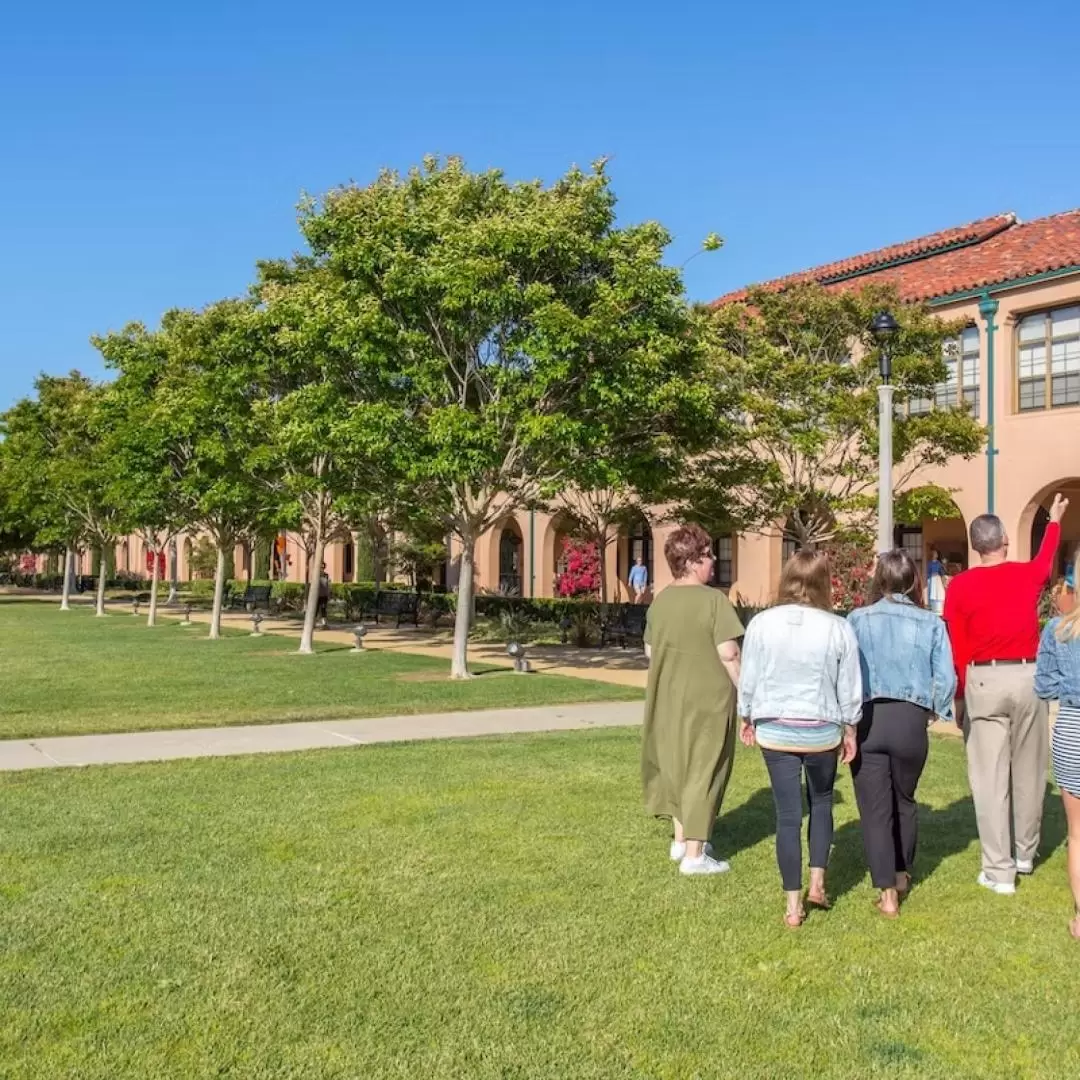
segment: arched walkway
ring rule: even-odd
[[[649,590],[646,599],[651,600],[656,590],[654,543],[653,531],[649,522],[644,515],[638,515],[629,525],[621,529],[616,543],[617,547],[616,570],[617,583],[614,589],[609,588],[613,600],[624,602],[633,598],[629,596],[627,582],[631,569],[640,558],[648,573]]]
[[[496,551],[497,559],[497,586],[500,594],[514,596],[523,596],[523,560],[524,538],[520,527],[515,519],[511,518],[504,522],[499,529],[499,538]]]
[[[1049,520],[1048,509],[1056,492],[1062,492],[1069,500],[1069,505],[1062,523],[1062,541],[1059,549],[1054,576],[1060,576],[1068,564],[1076,558],[1080,542],[1080,477],[1068,477],[1047,485],[1034,495],[1024,508],[1020,518],[1018,536],[1010,536],[1015,552],[1015,556],[1021,559],[1031,559],[1037,552]]]

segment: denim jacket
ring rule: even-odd
[[[773,719],[809,719],[827,721],[839,726],[857,724],[861,715],[862,697],[857,643],[849,626],[836,615],[810,607],[788,604],[767,609],[751,619],[744,639],[738,695],[738,712],[741,717],[755,721]]]
[[[910,702],[929,710],[947,721],[954,718],[953,701],[957,685],[951,649],[944,622],[936,615],[915,605],[907,597],[893,596],[854,611],[848,617],[859,644],[864,700],[890,699]]]
[[[1067,641],[1057,640],[1056,632],[1061,618],[1054,618],[1048,623],[1043,632],[1038,651],[1035,678],[1035,692],[1040,699],[1058,699],[1062,705],[1080,708],[1080,638],[1075,637]]]

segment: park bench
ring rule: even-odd
[[[403,619],[410,621],[418,629],[419,619],[420,597],[418,593],[392,590],[379,590],[368,599],[362,611],[362,615],[372,615],[377,625],[382,617],[395,618],[395,629],[399,628]]]
[[[228,605],[230,609],[241,608],[248,611],[256,611],[260,606],[269,613],[271,606],[272,585],[260,585],[258,586],[248,586],[242,594],[233,595],[228,598]]]
[[[610,604],[601,612],[601,648],[613,642],[624,648],[631,642],[643,644],[648,605],[628,603],[624,604]]]

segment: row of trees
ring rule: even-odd
[[[298,221],[309,250],[288,260],[260,263],[248,296],[166,314],[155,330],[136,324],[93,340],[115,377],[98,385],[78,374],[38,379],[37,394],[5,414],[0,455],[1,541],[10,547],[105,550],[122,535],[137,531],[152,550],[163,550],[180,530],[197,530],[211,539],[218,553],[211,634],[218,637],[227,560],[234,546],[280,526],[299,530],[317,571],[327,544],[340,534],[412,523],[418,536],[455,536],[460,552],[453,676],[465,677],[476,540],[509,511],[560,503],[601,555],[630,510],[659,504],[717,530],[770,528],[786,520],[804,546],[827,542],[839,528],[865,528],[872,510],[876,358],[865,330],[875,309],[888,303],[901,321],[893,364],[899,400],[928,396],[944,374],[943,343],[951,328],[881,291],[836,295],[813,288],[754,292],[747,303],[710,310],[687,303],[679,271],[662,261],[670,237],[659,224],[616,225],[614,198],[603,162],[551,184],[508,182],[499,172],[471,173],[458,161],[429,160],[404,176],[388,172],[366,187],[348,186],[302,203]],[[898,488],[915,491],[918,467],[978,451],[982,435],[971,415],[956,409],[897,419]],[[312,650],[318,575],[312,572],[300,650]],[[921,513],[948,495],[921,490]],[[155,616],[158,571],[155,564],[150,618]],[[103,611],[104,563],[99,578],[98,611]]]

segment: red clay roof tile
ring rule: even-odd
[[[764,288],[780,289],[799,283],[816,282],[830,288],[853,288],[870,282],[894,284],[903,299],[911,301],[925,300],[1080,264],[1080,209],[1020,224],[1015,214],[1006,213],[763,283]],[[723,296],[713,303],[717,306],[746,299],[746,288]]]

